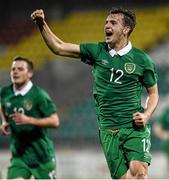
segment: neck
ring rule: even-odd
[[[120,41],[115,43],[109,44],[110,48],[115,50],[117,52],[122,49],[126,46],[127,46],[128,42],[128,40],[126,39],[122,41]]]
[[[29,81],[26,82],[21,84],[14,84],[14,85],[16,89],[17,90],[21,90],[27,85]]]

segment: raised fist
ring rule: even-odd
[[[39,22],[43,22],[45,18],[44,11],[42,9],[38,9],[36,10],[31,14],[31,18],[35,23]]]

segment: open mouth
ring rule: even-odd
[[[17,76],[13,76],[13,80],[14,78],[15,80],[20,78]]]
[[[109,31],[105,32],[105,33],[107,37],[112,36],[113,33]]]

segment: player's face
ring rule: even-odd
[[[105,38],[106,42],[110,45],[110,47],[114,48],[116,45],[117,44],[122,42],[127,38],[125,30],[125,27],[123,21],[123,14],[109,14],[105,22],[104,30],[105,34]]]
[[[31,73],[28,69],[28,66],[26,62],[24,61],[15,61],[12,63],[11,70],[11,74],[10,72],[11,78],[12,83],[16,85],[17,88],[21,88],[29,81],[32,76],[32,71]]]

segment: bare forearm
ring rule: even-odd
[[[59,124],[56,122],[48,118],[40,119],[32,118],[31,116],[30,120],[32,125],[41,127],[54,128],[58,127]]]
[[[76,58],[80,58],[80,50],[79,45],[68,43],[63,42],[63,41],[52,32],[47,24],[44,19],[44,21],[37,22],[37,24],[41,33],[42,36],[46,44],[49,48],[54,54],[62,56],[66,56]]]
[[[15,121],[16,125],[32,125],[36,126],[43,127],[55,128],[59,126],[59,118],[57,114],[55,113],[48,117],[44,118],[40,118],[30,117],[20,113],[16,112],[12,115],[13,120]]]
[[[45,118],[39,119],[31,117],[30,118],[30,124],[36,126],[42,127],[55,128],[59,126],[59,121],[55,119],[48,117],[50,118]]]
[[[38,9],[32,13],[31,16],[32,19],[38,26],[42,36],[46,44],[49,48],[51,51],[57,55],[70,57],[75,58],[80,58],[80,46],[78,44],[68,43],[63,42],[60,38],[59,38],[51,31],[49,27],[45,21],[45,15],[42,9]]]
[[[0,116],[1,118],[2,124],[6,124],[7,122],[7,117],[6,117],[4,112],[2,108],[1,108],[0,112]]]
[[[2,122],[1,123],[0,128],[0,132],[4,135],[8,135],[11,133],[8,131],[9,125],[7,121],[7,118],[6,118],[2,109],[2,107],[0,113]]]
[[[150,118],[151,116],[155,110],[157,106],[158,102],[158,100],[159,98],[157,93],[154,93],[150,95],[149,96],[147,99],[146,103],[145,114],[147,114]]]
[[[59,45],[63,42],[58,38],[56,37],[50,29],[45,21],[39,20],[41,21],[37,21],[37,24],[41,33],[42,36],[46,44],[50,49],[52,52],[58,55],[59,53]]]

